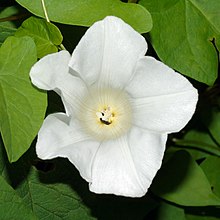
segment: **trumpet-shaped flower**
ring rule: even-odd
[[[147,191],[153,179],[161,165],[168,133],[177,132],[185,126],[194,113],[198,97],[197,91],[188,80],[164,64],[151,57],[145,55],[147,48],[147,44],[144,38],[119,18],[109,16],[91,26],[82,38],[71,56],[66,50],[45,56],[33,66],[30,73],[32,83],[39,88],[46,90],[54,90],[61,96],[65,109],[65,113],[57,113],[47,116],[39,132],[36,147],[37,156],[42,159],[51,159],[57,157],[64,157],[69,159],[79,171],[81,176],[88,181],[90,190],[97,193],[106,193],[134,197],[143,196]]]

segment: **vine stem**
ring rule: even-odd
[[[45,4],[44,0],[41,0],[42,5],[45,16],[47,22],[50,23],[49,16],[48,16]],[[66,50],[66,49],[63,44],[60,44],[59,46],[61,50]]]
[[[49,22],[50,22],[47,12],[44,0],[41,0],[43,9],[45,16],[45,17],[48,23]]]
[[[66,50],[66,49],[63,44],[60,44],[59,46],[61,50]]]

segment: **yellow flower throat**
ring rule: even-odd
[[[83,97],[82,102],[80,109],[79,116],[82,126],[89,135],[95,139],[99,140],[105,140],[114,139],[122,135],[127,132],[131,125],[131,107],[128,96],[123,91],[116,89],[106,88],[108,89],[92,89]]]

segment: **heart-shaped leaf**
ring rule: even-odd
[[[149,32],[152,27],[152,21],[150,13],[143,7],[137,4],[128,3],[124,3],[119,0],[95,0],[97,1],[89,0],[84,1],[72,0],[62,0],[64,1],[56,0],[46,0],[45,3],[46,8],[50,20],[61,23],[68,24],[84,26],[90,26],[96,21],[100,20],[109,15],[113,15],[122,18],[125,22],[129,23],[132,27],[141,33]],[[17,2],[34,14],[41,17],[45,17],[41,1],[17,0]]]
[[[210,183],[209,182],[202,170],[186,151],[177,151],[173,156],[159,171],[157,176],[154,181],[152,187],[153,192],[159,196],[171,202],[175,203],[179,205],[188,206],[203,206],[220,205],[220,199],[212,192]]]
[[[58,47],[57,46],[61,44],[63,39],[61,34],[59,30],[56,26],[51,23],[47,22],[46,20],[34,17],[30,17],[22,23],[21,27],[16,31],[15,36],[21,37],[22,36],[28,36],[32,37],[35,42],[37,49],[37,54],[39,58],[40,58],[48,54],[53,53],[58,51]]]
[[[29,148],[41,125],[43,120],[46,108],[46,94],[33,87],[29,78],[29,72],[31,67],[37,60],[35,44],[31,38],[27,37],[18,38],[9,36],[0,49],[0,123],[0,129],[7,153],[10,162],[14,162]]]
[[[167,64],[183,74],[211,86],[217,78],[218,58],[217,52],[213,43],[214,42],[217,46],[220,44],[219,40],[220,34],[220,1],[212,0],[207,1],[195,0],[165,0],[161,1],[149,0],[140,0],[140,4],[146,7],[151,13],[153,20],[153,28],[150,34],[151,41],[159,57]]]

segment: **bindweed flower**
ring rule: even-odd
[[[147,43],[143,37],[120,19],[113,16],[109,16],[91,26],[81,40],[71,56],[66,50],[45,56],[33,66],[30,73],[32,83],[39,88],[46,90],[54,90],[61,96],[65,109],[65,113],[57,113],[47,116],[39,132],[36,147],[37,156],[42,159],[51,159],[57,157],[64,157],[69,159],[79,171],[82,177],[89,182],[89,189],[96,193],[106,193],[134,197],[143,196],[147,191],[153,179],[161,165],[168,133],[177,132],[185,126],[194,113],[198,97],[197,91],[188,80],[161,62],[157,61],[153,57],[145,56],[147,49]]]

